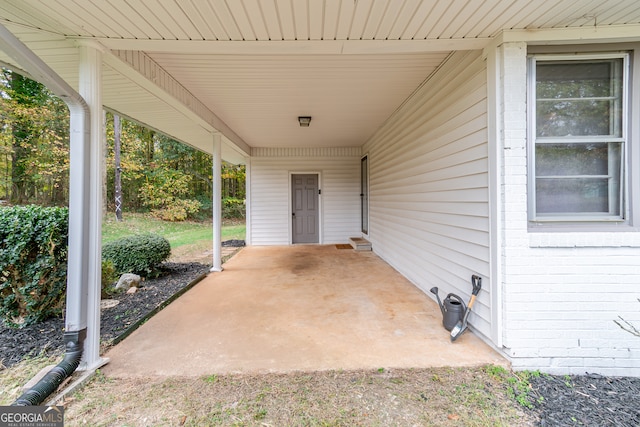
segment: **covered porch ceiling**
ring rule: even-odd
[[[497,0],[478,2],[463,0],[33,0],[5,0],[0,3],[0,21],[74,88],[78,88],[78,44],[92,44],[103,51],[103,100],[105,107],[209,153],[212,149],[212,133],[223,134],[223,159],[241,164],[254,147],[360,147],[455,50],[483,49],[508,30],[525,39],[545,28],[564,41],[585,42],[604,35],[610,41],[640,40],[640,4],[635,0]],[[0,62],[20,72],[20,65],[0,51]],[[297,116],[312,116],[311,126],[303,129],[298,125]],[[539,38],[544,43],[553,43],[554,35]]]

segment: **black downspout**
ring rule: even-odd
[[[54,367],[37,383],[31,388],[22,394],[11,406],[34,406],[39,405],[52,393],[59,387],[61,383],[75,371],[79,364],[82,356],[83,348],[83,343],[86,336],[86,329],[64,333],[65,350],[64,360]]]

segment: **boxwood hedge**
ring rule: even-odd
[[[134,273],[146,277],[155,275],[156,267],[170,256],[171,250],[169,242],[161,236],[149,233],[130,236],[103,245],[102,250],[102,258],[113,263],[118,273]]]

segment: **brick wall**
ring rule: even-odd
[[[525,43],[510,43],[498,47],[502,62],[502,94],[499,104],[502,130],[498,152],[502,157],[503,170],[501,178],[502,244],[501,256],[503,303],[503,345],[515,369],[536,369],[551,373],[593,373],[640,376],[640,339],[620,329],[613,321],[620,315],[636,325],[640,325],[640,248],[640,232],[529,232],[527,228],[526,47]]]

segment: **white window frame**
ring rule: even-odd
[[[630,143],[628,125],[630,89],[630,55],[626,52],[614,52],[616,53],[578,54],[536,54],[528,56],[528,115],[527,131],[528,147],[528,220],[535,225],[551,225],[555,223],[565,226],[572,223],[586,225],[585,223],[606,224],[629,224],[629,194],[627,190],[627,162]],[[537,134],[536,129],[537,119],[536,92],[536,63],[546,61],[576,61],[603,60],[608,59],[623,59],[622,108],[621,138],[601,137],[574,137],[573,142],[581,142],[587,139],[597,142],[616,142],[612,139],[618,139],[622,146],[620,164],[620,215],[615,215],[584,213],[579,213],[563,215],[538,215],[536,209],[536,152]],[[560,142],[572,143],[572,140],[568,137],[559,137]]]

